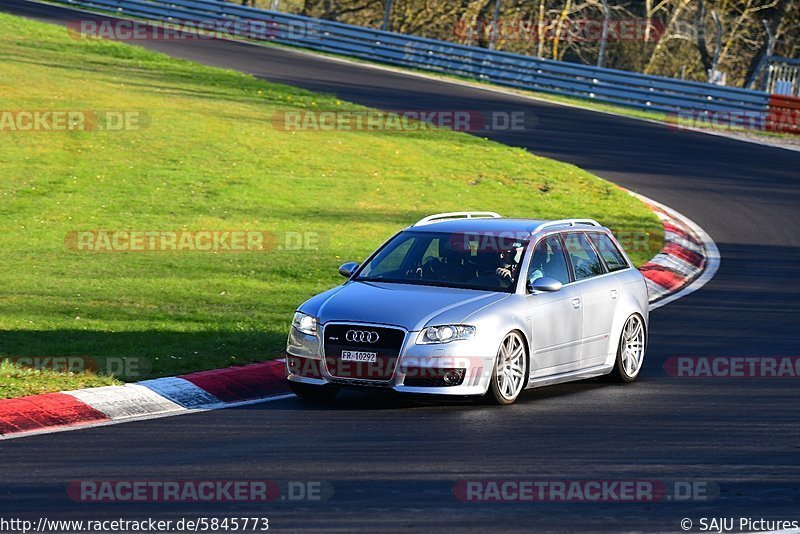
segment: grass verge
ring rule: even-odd
[[[432,212],[467,209],[495,210],[509,216],[549,218],[567,216],[593,217],[622,232],[649,233],[655,246],[662,242],[660,222],[644,205],[611,184],[580,169],[469,135],[443,130],[412,131],[284,132],[271,126],[274,113],[303,109],[364,109],[332,97],[265,82],[240,73],[202,66],[123,44],[70,38],[66,29],[0,14],[0,92],[5,110],[63,110],[137,111],[143,127],[119,131],[0,131],[0,357],[15,362],[31,358],[76,357],[131,381],[280,357],[293,309],[311,295],[341,282],[336,267],[347,260],[359,260],[397,230]],[[313,237],[313,247],[275,247],[271,252],[86,252],[69,247],[71,233],[99,229],[146,231],[246,230],[271,232],[283,246],[299,235]],[[56,373],[34,372],[6,362],[1,375],[0,398],[109,383],[110,378],[94,372]],[[656,246],[631,252],[637,264],[648,260]]]

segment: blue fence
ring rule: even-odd
[[[167,22],[179,22],[226,29],[231,35],[269,41],[394,65],[461,76],[505,86],[553,94],[570,96],[654,111],[673,112],[678,110],[746,112],[763,112],[768,105],[769,95],[763,92],[648,75],[544,59],[360,27],[329,21],[247,7],[216,0],[60,0],[66,3],[129,17]]]

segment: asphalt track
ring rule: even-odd
[[[687,379],[667,377],[662,366],[669,356],[798,356],[800,313],[799,249],[800,157],[798,153],[464,87],[322,59],[278,49],[223,41],[143,42],[143,46],[212,65],[234,68],[268,80],[336,94],[345,99],[387,109],[520,109],[537,117],[532,131],[492,134],[494,139],[579,166],[675,208],[701,225],[717,242],[723,259],[717,276],[701,290],[652,313],[649,354],[639,382],[622,387],[591,381],[529,392],[513,407],[497,408],[455,403],[434,403],[350,393],[331,405],[312,405],[293,399],[221,411],[18,439],[1,443],[0,517],[173,519],[193,516],[268,515],[273,529],[408,530],[488,529],[548,531],[680,531],[680,518],[692,518],[696,530],[701,517],[745,517],[800,520],[800,482],[799,379]],[[261,504],[75,503],[65,493],[69,481],[87,479],[259,479],[330,482],[335,494],[326,502]],[[720,495],[708,501],[509,503],[465,503],[453,498],[455,481],[470,479],[692,480],[717,484]],[[3,0],[0,10],[59,24],[87,16],[66,9],[14,0]]]

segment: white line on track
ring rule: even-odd
[[[178,415],[183,415],[238,407],[294,398],[295,394],[285,394],[281,395],[231,403],[227,403],[222,406],[215,406],[207,408],[195,408],[172,412],[145,415],[115,420],[100,421],[92,423],[64,426],[48,427],[40,429],[17,433],[4,435],[0,435],[0,441],[15,439],[38,435],[115,425],[117,424],[156,419]]]

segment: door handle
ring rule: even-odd
[[[573,307],[576,309],[580,308],[581,304],[581,299],[580,297],[576,297],[571,300]]]
[[[612,299],[616,299],[618,295],[618,291],[617,289],[614,289],[610,290],[611,297]]]

